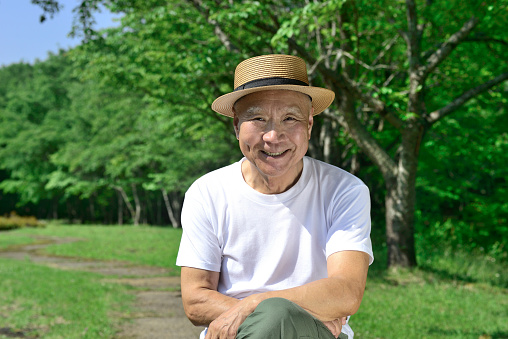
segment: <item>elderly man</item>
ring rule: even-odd
[[[358,311],[363,295],[369,266],[373,259],[370,237],[370,202],[368,189],[358,178],[338,168],[305,156],[313,125],[313,116],[327,108],[334,99],[334,93],[326,89],[309,86],[305,62],[298,57],[286,55],[264,55],[245,60],[237,66],[235,73],[235,91],[215,99],[212,107],[216,112],[233,118],[234,129],[244,158],[238,162],[210,173],[197,180],[186,193],[182,215],[183,234],[177,261],[181,268],[182,299],[187,316],[196,325],[207,326],[200,338],[353,338],[353,333],[347,322],[348,317]]]

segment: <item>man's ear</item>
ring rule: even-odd
[[[239,119],[236,113],[236,112],[233,111],[234,114],[233,119],[233,123],[236,137],[239,141],[239,131],[240,127],[239,123]]]
[[[311,107],[309,114],[308,125],[308,136],[309,140],[310,140],[312,128],[313,126],[314,107]]]

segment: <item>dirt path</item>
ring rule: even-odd
[[[187,339],[198,338],[201,328],[194,327],[185,316],[181,302],[180,285],[179,277],[170,277],[168,271],[162,268],[158,268],[142,266],[134,266],[128,262],[90,260],[81,258],[71,258],[50,256],[43,251],[48,245],[70,243],[82,240],[82,239],[39,236],[35,245],[18,246],[11,250],[0,252],[0,257],[21,260],[27,260],[54,268],[66,270],[78,270],[99,273],[105,275],[106,282],[130,285],[137,288],[132,293],[136,296],[133,308],[134,312],[127,315],[121,315],[124,325],[120,328],[116,338],[120,339],[149,338]]]

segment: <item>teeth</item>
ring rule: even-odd
[[[264,153],[270,156],[276,156],[280,155],[284,153],[284,151],[282,152],[272,153],[264,151],[263,151]]]

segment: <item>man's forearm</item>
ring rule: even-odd
[[[185,312],[192,323],[197,326],[207,326],[215,319],[238,303],[239,300],[225,295],[217,291],[204,289],[200,289],[199,291],[194,291],[193,296],[183,296],[188,302],[184,304]]]
[[[346,281],[339,278],[325,278],[297,287],[284,290],[274,291],[264,293],[258,297],[259,302],[265,299],[273,297],[278,297],[287,299],[297,304],[317,318],[322,321],[330,321],[351,315],[355,313],[360,305],[363,294],[363,288],[358,288]]]
[[[264,293],[259,295],[254,296],[253,301],[254,305],[265,299],[272,297],[279,297],[287,299],[299,305],[321,321],[330,321],[354,314],[358,309],[362,300],[366,282],[369,261],[369,257],[366,253],[354,251],[343,251],[331,255],[328,260],[329,277],[308,283],[304,285],[288,289]]]
[[[301,286],[285,290],[270,292],[266,293],[268,297],[281,297],[294,302],[322,321],[328,321],[337,319],[354,314],[358,309],[362,300],[366,282],[369,262],[369,257],[366,253],[354,251],[344,251],[332,254],[327,261],[329,274],[328,278],[321,279]]]

